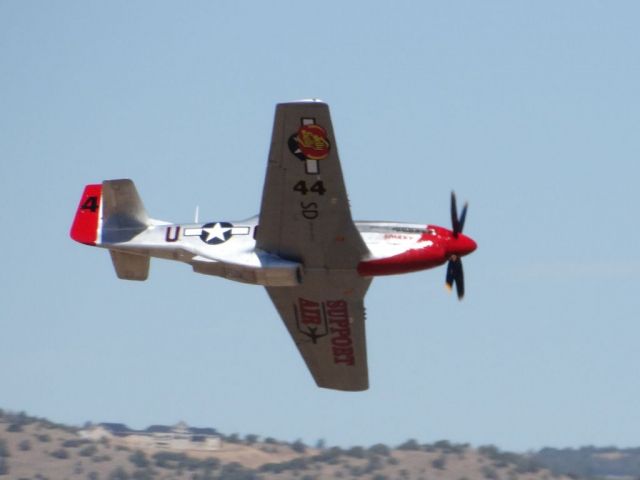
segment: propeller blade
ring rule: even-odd
[[[465,291],[464,282],[464,274],[461,259],[456,255],[452,255],[449,259],[446,275],[446,286],[450,291],[455,283],[458,299],[461,300],[464,296]],[[464,203],[460,216],[458,216],[456,196],[454,190],[451,193],[451,210],[452,232],[455,239],[462,232],[466,218],[468,206],[468,202]]]
[[[462,212],[459,219],[459,229],[458,233],[461,233],[463,230],[467,212],[468,206],[468,202],[466,202],[463,206]]]
[[[454,283],[456,287],[456,291],[459,301],[464,297],[464,276],[462,264],[461,259],[457,257],[452,257],[449,261],[447,266],[446,279],[446,287],[450,290],[452,290]]]
[[[454,270],[455,272],[454,277],[456,285],[456,290],[459,301],[464,297],[464,276],[462,264],[461,260],[458,258],[455,262],[455,266]]]
[[[455,193],[453,190],[451,193],[451,212],[452,230],[455,237],[460,232],[458,216],[457,211],[457,206]]]
[[[451,211],[452,229],[454,237],[461,233],[464,227],[468,206],[468,202],[465,202],[460,216],[458,217],[456,196],[454,190],[451,193]]]
[[[454,260],[449,260],[447,267],[446,278],[446,285],[449,290],[451,290],[453,286],[454,280]]]

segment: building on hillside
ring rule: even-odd
[[[222,449],[222,440],[215,429],[190,427],[183,421],[174,426],[153,425],[144,430],[133,430],[123,424],[115,423],[102,423],[86,427],[79,432],[82,437],[96,441],[106,439],[116,443],[136,448],[145,448],[179,450],[190,450],[213,451]]]

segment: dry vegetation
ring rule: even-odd
[[[77,429],[20,414],[11,414],[0,411],[0,480],[9,479],[57,480],[66,479],[112,480],[179,479],[199,480],[212,479],[238,480],[255,479],[286,479],[307,480],[324,478],[387,480],[395,479],[454,480],[538,480],[554,478],[568,480],[568,477],[556,476],[538,466],[527,456],[501,452],[494,447],[483,447],[476,449],[443,441],[428,445],[421,445],[412,439],[393,449],[381,444],[368,447],[336,448],[309,448],[298,441],[291,444],[249,435],[241,440],[235,435],[226,437],[222,450],[213,452],[178,452],[167,450],[135,450],[113,441],[92,441],[80,438]]]

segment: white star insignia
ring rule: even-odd
[[[220,223],[217,223],[212,227],[202,229],[203,232],[206,232],[207,236],[205,241],[208,242],[214,239],[218,239],[222,241],[226,240],[225,234],[231,230],[231,228],[223,228]]]

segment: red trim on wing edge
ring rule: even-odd
[[[86,186],[82,195],[70,232],[71,238],[77,242],[89,245],[95,245],[97,240],[100,211],[100,206],[102,199],[102,184],[93,184]]]

